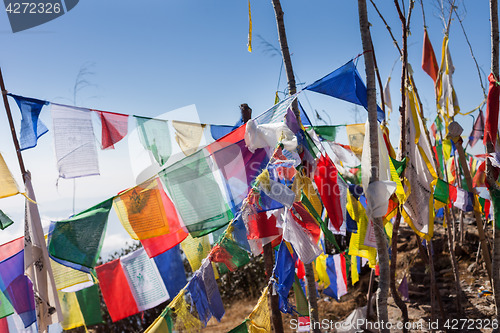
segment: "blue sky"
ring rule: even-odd
[[[0,62],[7,88],[12,93],[67,104],[73,104],[73,87],[78,72],[84,64],[94,73],[86,78],[92,85],[77,93],[77,106],[154,117],[171,110],[195,103],[201,123],[234,124],[239,116],[239,103],[249,103],[255,116],[272,106],[276,89],[283,91],[287,85],[284,71],[280,79],[281,56],[266,46],[263,39],[279,50],[276,24],[271,1],[251,1],[253,25],[253,53],[247,52],[248,16],[248,2],[231,0],[196,1],[186,0],[167,1],[153,0],[138,2],[82,0],[71,12],[41,26],[15,34],[11,32],[6,13],[0,10]],[[362,52],[356,1],[306,0],[282,1],[289,46],[299,88],[331,72]],[[66,218],[72,211],[72,181],[62,179],[56,187],[57,173],[51,132],[40,139],[39,146],[24,153],[27,166],[33,173],[34,185],[42,215],[48,218]],[[101,176],[76,180],[76,211],[80,211],[133,185],[126,143],[121,143],[112,151],[100,152]],[[474,108],[484,99],[475,68],[458,21],[453,19],[450,33],[450,48],[455,67],[454,82],[461,108],[464,112]],[[435,119],[433,82],[420,68],[423,30],[421,7],[417,1],[412,15],[409,41],[409,58],[427,117]],[[463,22],[479,64],[487,75],[490,65],[490,35],[488,2],[469,2]],[[373,42],[383,83],[399,56],[384,25],[368,2]],[[355,123],[353,105],[310,92],[300,98],[312,118],[314,109],[327,113],[333,124]],[[0,208],[15,219],[15,225],[0,233],[0,243],[22,234],[23,201],[21,196],[0,200]],[[439,62],[444,28],[434,1],[424,1],[428,30]],[[0,107],[0,150],[19,183],[21,179],[3,107]],[[381,10],[399,41],[401,37],[401,25],[392,1],[378,1]],[[109,251],[127,238],[115,219],[110,222],[105,249]],[[401,65],[398,61],[392,74],[391,89],[393,108],[397,109],[400,102],[399,81]],[[395,147],[398,142],[398,118],[395,114],[390,121],[391,138]],[[458,116],[458,120],[469,134],[473,118]],[[44,108],[42,118],[51,130],[50,108]],[[11,105],[18,130],[21,116],[11,99]],[[366,77],[362,56],[357,64],[361,77]],[[359,110],[360,121],[366,120],[366,111]],[[345,142],[345,134],[341,133],[338,139]],[[463,3],[459,2],[460,12],[464,13]]]

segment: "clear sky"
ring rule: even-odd
[[[276,89],[282,92],[286,89],[286,75],[280,73],[281,62],[274,11],[270,1],[251,0],[253,27],[253,53],[247,52],[248,16],[248,2],[243,0],[194,1],[190,0],[149,1],[84,0],[68,13],[46,24],[15,34],[11,32],[6,13],[0,10],[0,63],[7,88],[12,93],[65,104],[73,104],[73,87],[80,68],[85,65],[93,74],[86,77],[91,85],[77,93],[76,105],[83,107],[153,117],[190,104],[196,104],[201,122],[216,124],[234,124],[239,117],[239,103],[249,103],[255,116],[272,106]],[[307,0],[282,1],[289,46],[299,88],[331,72],[362,52],[358,18],[357,1]],[[33,174],[35,192],[44,219],[67,218],[72,212],[73,181],[60,179],[57,187],[57,170],[51,132],[39,140],[38,146],[23,153],[27,167]],[[127,143],[117,144],[115,151],[100,152],[101,175],[76,180],[76,212],[81,211],[134,184],[129,165]],[[476,70],[459,23],[454,16],[450,32],[450,48],[455,68],[454,83],[462,111],[469,111],[481,103],[483,96]],[[459,1],[459,11],[481,69],[487,76],[490,66],[490,34],[488,1],[476,1],[465,4]],[[391,91],[394,110],[400,103],[400,65],[398,53],[382,21],[368,1],[369,16],[374,47],[383,83],[387,80],[394,63],[398,61],[392,74]],[[423,29],[421,5],[417,1],[411,17],[411,34],[408,41],[409,57],[427,118],[434,119],[436,113],[432,80],[420,69]],[[301,102],[312,119],[316,109],[331,125],[366,121],[366,112],[361,109],[357,120],[351,104],[310,92],[300,96]],[[0,233],[0,243],[22,235],[23,197],[0,199],[0,209],[15,219],[15,224]],[[428,29],[439,63],[443,34],[443,24],[435,1],[424,1]],[[5,113],[0,106],[0,150],[19,183],[21,179]],[[121,246],[128,237],[112,212],[104,252]],[[393,1],[376,1],[397,39],[401,40],[401,26]],[[398,117],[395,113],[390,122],[392,145],[398,145]],[[472,126],[472,117],[458,116],[467,136]],[[44,107],[42,119],[51,131],[50,108]],[[20,124],[20,114],[14,102],[10,100],[18,132]],[[365,79],[363,57],[358,62],[359,73]],[[342,132],[338,139],[345,142],[346,135]],[[96,137],[101,134],[96,126]]]

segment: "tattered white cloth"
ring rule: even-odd
[[[282,142],[285,150],[294,151],[297,147],[298,142],[296,137],[290,129],[283,122],[258,125],[254,120],[250,119],[246,124],[245,139],[245,143],[249,150],[252,152],[259,148],[275,147],[278,142]]]

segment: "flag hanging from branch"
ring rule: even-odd
[[[21,112],[22,117],[20,135],[19,139],[20,149],[23,150],[35,147],[37,144],[37,140],[44,134],[48,132],[46,125],[38,118],[43,107],[43,106],[48,104],[48,102],[36,99],[19,96],[11,94],[7,94],[14,98]]]
[[[15,195],[19,193],[19,190],[16,182],[7,166],[3,157],[0,152],[0,198],[3,198]]]
[[[479,113],[473,126],[471,133],[469,137],[469,144],[471,148],[480,140],[482,140],[484,135],[485,123],[483,112],[482,110],[479,110]]]
[[[447,125],[451,117],[460,112],[460,108],[458,104],[458,100],[453,86],[452,77],[455,69],[453,65],[449,48],[449,42],[448,37],[446,34],[443,40],[442,51],[441,66],[436,84],[437,107],[439,111],[444,118]]]
[[[432,45],[428,36],[427,29],[424,28],[424,38],[422,56],[422,68],[433,80],[435,84],[438,76],[439,69],[434,51]]]
[[[494,147],[497,139],[498,128],[499,110],[499,104],[500,88],[496,79],[493,73],[490,73],[488,77],[489,83],[489,88],[487,100],[487,105],[485,125],[484,134],[484,143],[486,146],[488,142],[492,143]]]

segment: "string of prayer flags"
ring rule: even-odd
[[[227,224],[234,217],[215,178],[213,168],[213,162],[205,149],[199,151],[168,167],[159,174],[169,193],[174,204],[178,211],[181,218],[190,234],[194,237],[199,237],[212,232]]]
[[[99,175],[99,170],[97,152],[93,130],[90,110],[86,109],[51,103],[51,110],[53,122],[54,139],[59,177],[67,179],[95,175]]]
[[[367,93],[367,89],[358,72],[353,60],[351,60],[331,73],[304,88],[306,90],[310,90],[337,98],[362,106],[368,110]],[[377,119],[380,123],[385,119],[385,112],[377,106]]]
[[[484,136],[483,141],[485,146],[489,143],[495,145],[497,138],[498,128],[499,110],[499,106],[500,88],[497,83],[497,79],[493,73],[490,73],[488,77],[489,85],[487,100],[486,117],[485,121]]]
[[[424,26],[424,38],[422,56],[422,68],[433,80],[435,84],[438,76],[439,69],[434,51],[432,45],[428,36],[427,30]],[[385,93],[384,96],[385,98]]]
[[[163,166],[171,156],[172,150],[168,122],[165,120],[134,116],[135,117],[140,141],[144,148],[149,150],[160,167]]]
[[[339,194],[339,189],[337,181],[337,170],[329,158],[322,154],[317,163],[316,171],[314,175],[314,179],[323,203],[327,211],[330,222],[335,229],[339,230],[343,222],[342,209]]]
[[[101,291],[113,323],[119,320],[156,306],[168,300],[169,295],[161,276],[153,260],[148,257],[144,249],[139,249],[125,256],[107,263],[103,265],[96,267],[97,276],[100,282]]]
[[[203,136],[203,133],[206,125],[202,124],[190,123],[178,121],[172,121],[172,126],[176,129],[175,135],[175,139],[185,156],[189,156],[190,155],[199,149],[200,143]]]
[[[114,149],[114,145],[124,138],[127,134],[128,130],[128,115],[96,110],[91,110],[97,113],[101,122],[101,128],[102,126],[101,135],[101,149]]]
[[[24,252],[23,250],[0,262],[0,289],[3,294],[1,298],[2,301],[1,312],[10,312],[7,302],[8,304],[9,302],[19,316],[20,316],[25,327],[29,326],[36,321],[35,301],[32,282],[24,274]]]
[[[166,250],[176,245],[188,235],[182,228],[173,204],[166,194],[159,179],[154,178],[121,193],[113,199],[113,206],[121,222],[125,229],[132,238],[141,241],[164,235],[169,235],[161,239]],[[147,246],[152,244],[146,242]]]
[[[7,215],[1,210],[0,211],[0,229],[3,230],[5,229],[14,223],[11,218]]]
[[[288,297],[289,293],[294,281],[295,275],[295,261],[286,243],[282,242],[278,251],[276,257],[273,274],[275,280],[274,285],[279,297],[279,309],[284,313],[294,314],[290,305],[289,306]]]
[[[110,198],[66,220],[51,222],[49,233],[48,249],[51,256],[55,261],[63,260],[62,263],[76,269],[89,273],[92,268],[94,268],[98,260],[106,229],[109,213],[111,209],[113,199]]]
[[[8,168],[6,163],[1,153],[0,154],[0,198],[3,198],[15,195],[19,193],[19,190],[17,184]]]
[[[37,144],[37,140],[44,134],[48,132],[46,125],[38,118],[43,107],[49,103],[46,101],[14,95],[9,93],[8,95],[14,98],[21,112],[22,118],[19,139],[20,150],[23,150],[35,147]]]
[[[178,245],[153,258],[154,261],[158,269],[164,284],[166,287],[169,295],[177,295],[179,292],[187,283],[186,275],[180,251],[180,246]]]

